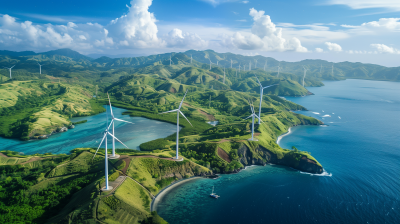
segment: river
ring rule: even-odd
[[[58,133],[53,135],[47,139],[39,140],[22,141],[13,139],[0,138],[0,150],[10,150],[25,153],[23,154],[48,153],[52,153],[56,154],[65,153],[69,153],[72,149],[86,147],[93,148],[97,148],[103,136],[103,133],[106,128],[107,115],[110,120],[109,109],[107,113],[103,113],[91,116],[71,118],[71,122],[75,122],[83,120],[87,120],[87,122],[82,124],[78,124],[75,128],[63,133]],[[166,137],[172,134],[176,133],[176,125],[164,122],[149,119],[141,117],[131,117],[128,115],[122,115],[125,109],[113,107],[113,112],[116,118],[117,118],[134,123],[132,124],[116,121],[115,131],[116,137],[131,149],[139,149],[139,144],[156,139]],[[116,148],[125,148],[123,145],[116,141]],[[112,148],[111,138],[109,138],[108,147]],[[102,147],[104,149],[104,142]]]

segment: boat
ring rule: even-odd
[[[216,195],[214,192],[214,185],[213,188],[211,195],[210,193],[210,197],[217,199],[221,196]]]

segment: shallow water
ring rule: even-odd
[[[74,129],[71,129],[66,132],[54,134],[50,138],[41,140],[22,141],[13,139],[0,138],[0,150],[9,150],[21,152],[26,154],[45,153],[49,152],[57,154],[62,153],[69,153],[73,148],[84,147],[97,148],[100,143],[104,131],[106,128],[107,113],[110,120],[109,110],[108,112],[86,117],[72,118],[71,121],[75,122],[83,120],[87,120],[86,123],[76,125]],[[128,115],[122,115],[122,112],[127,111],[124,109],[113,107],[113,112],[116,117],[135,124],[131,124],[117,121],[115,127],[115,136],[131,149],[139,149],[139,144],[159,138],[166,137],[176,132],[176,125],[164,122],[149,119],[141,117],[131,117]],[[116,141],[116,148],[125,148],[123,145]],[[108,148],[112,148],[111,138],[108,138]],[[102,148],[104,148],[104,144],[103,142]]]
[[[400,223],[400,135],[400,83],[362,80],[345,80],[347,81],[326,82],[324,87],[307,88],[316,95],[304,97],[287,97],[287,99],[304,106],[310,110],[302,113],[322,120],[327,125],[321,126],[300,126],[292,128],[291,134],[282,138],[280,145],[285,148],[295,146],[300,150],[309,151],[325,168],[327,175],[323,176],[310,175],[282,166],[268,165],[264,167],[256,166],[249,167],[237,174],[225,175],[216,180],[205,179],[195,180],[172,189],[161,201],[157,209],[160,215],[171,223],[319,223]],[[222,197],[216,200],[209,197],[213,185],[216,193]]]

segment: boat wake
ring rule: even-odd
[[[315,112],[311,112],[318,115],[319,114],[321,113]]]
[[[332,177],[332,173],[329,173],[325,171],[325,170],[324,168],[323,173],[319,174],[314,174],[306,172],[298,171],[302,174],[307,174],[311,176],[323,176]]]

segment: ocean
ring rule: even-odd
[[[299,126],[292,128],[291,133],[280,140],[280,146],[289,149],[294,146],[301,150],[310,152],[323,166],[325,170],[324,175],[311,175],[283,166],[273,165],[249,167],[237,174],[223,175],[218,179],[200,179],[191,181],[172,189],[161,200],[157,209],[158,213],[171,224],[188,223],[289,223],[400,223],[400,83],[380,81],[355,80],[324,82],[325,86],[307,88],[316,95],[301,97],[286,97],[291,101],[306,107],[309,111],[298,112],[319,119],[326,124],[321,126]],[[214,185],[216,194],[220,195],[219,200],[208,197]]]

